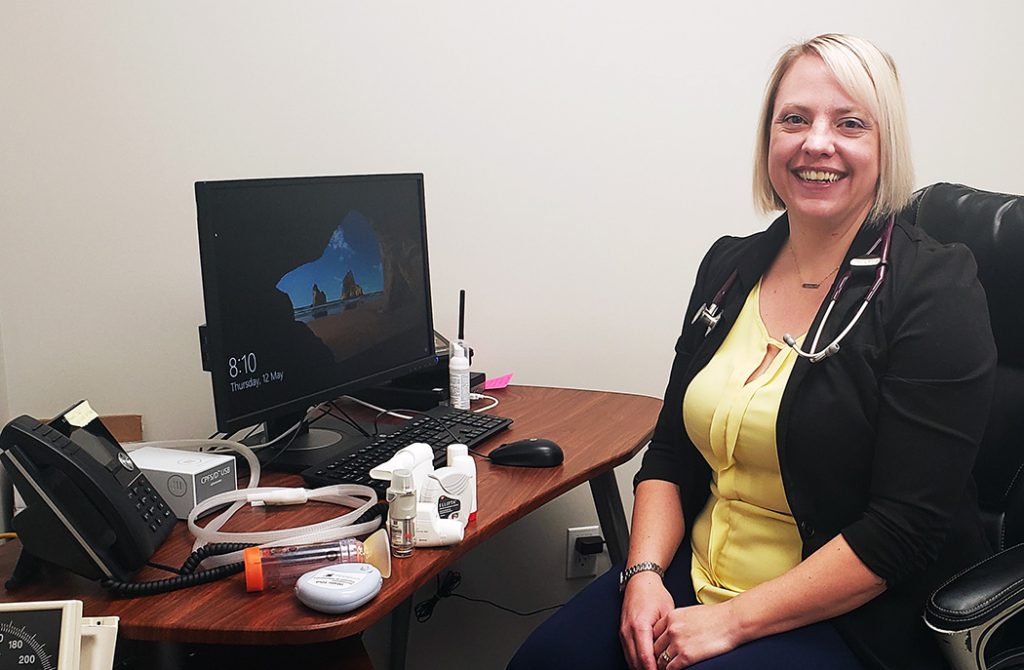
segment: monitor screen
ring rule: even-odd
[[[423,178],[421,174],[294,178],[196,182],[195,186],[206,319],[204,355],[207,369],[211,370],[218,429],[226,433],[288,414],[301,416],[312,405],[435,363],[428,269]]]

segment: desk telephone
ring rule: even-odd
[[[148,560],[173,529],[175,519],[167,505],[85,400],[45,424],[29,416],[20,416],[9,423],[0,434],[0,460],[25,501],[27,507],[13,518],[12,525],[22,544],[23,550],[8,589],[30,579],[40,560],[54,564],[90,579],[126,580]]]

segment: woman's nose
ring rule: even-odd
[[[812,155],[831,155],[834,151],[834,139],[831,125],[826,122],[815,122],[810,127],[805,138],[803,147],[805,152]]]

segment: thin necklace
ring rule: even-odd
[[[801,280],[801,287],[805,289],[810,289],[812,290],[819,289],[823,282],[836,273],[840,266],[838,265],[830,271],[816,283],[811,283],[803,280],[803,274],[793,248],[791,244],[787,245],[794,262],[798,275]]]

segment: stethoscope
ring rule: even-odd
[[[828,306],[816,332],[809,351],[803,351],[788,332],[783,337],[784,342],[800,356],[808,359],[813,363],[819,362],[839,352],[841,342],[858,322],[871,300],[884,282],[889,259],[892,232],[894,227],[895,217],[891,215],[882,233],[865,255],[852,258],[847,269],[841,277],[831,295]],[[854,272],[875,268],[875,280],[850,322],[831,343],[819,351],[818,344],[828,318]],[[737,278],[738,270],[733,271],[715,295],[710,304],[705,303],[701,306],[690,323],[694,324],[701,320],[707,327],[705,337],[716,327],[721,317],[720,306],[723,299]]]

